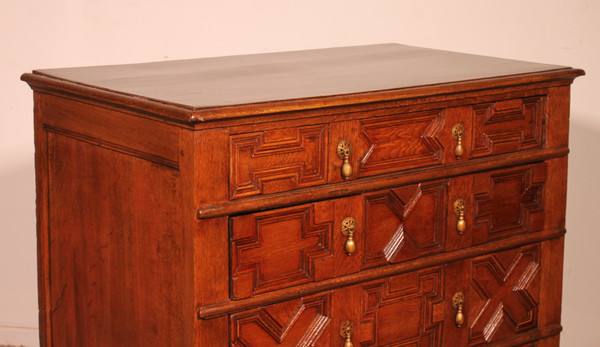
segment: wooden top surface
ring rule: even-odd
[[[37,77],[38,85],[52,80],[84,88],[90,87],[104,93],[120,94],[121,99],[128,97],[160,103],[185,109],[199,114],[203,111],[252,105],[264,105],[246,113],[267,113],[266,103],[349,95],[432,86],[513,76],[522,79],[528,75],[551,72],[558,73],[565,78],[578,76],[584,72],[561,66],[534,63],[421,48],[395,44],[374,45],[223,57],[122,65],[35,70],[32,74],[25,74],[22,78],[31,84]]]

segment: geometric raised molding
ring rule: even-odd
[[[546,96],[535,96],[537,97],[522,98],[505,100],[473,106],[472,148],[470,154],[471,158],[514,152],[521,150],[541,147],[543,143],[543,120],[545,113]]]
[[[443,317],[436,315],[436,305],[443,303],[444,268],[430,268],[425,270],[412,272],[377,281],[362,285],[364,302],[362,308],[360,332],[361,331],[360,346],[437,346],[441,345]]]
[[[318,275],[322,268],[326,271],[330,268],[328,263],[321,267],[321,260],[331,260],[331,242],[333,221],[329,220],[318,223],[314,222],[318,219],[315,204],[301,206],[258,214],[236,217],[232,221],[231,266],[232,299],[237,299],[249,297],[255,294],[288,286],[319,280]]]
[[[232,135],[230,139],[231,154],[230,173],[230,195],[232,199],[262,194],[266,194],[326,183],[327,147],[328,125],[316,125],[267,130],[261,132]]]
[[[493,240],[524,233],[542,231],[544,224],[544,209],[543,202],[544,186],[547,174],[547,165],[542,163],[532,165],[496,171],[474,175],[473,190],[475,205],[473,232],[473,244],[479,244]]]
[[[469,311],[467,318],[471,320],[469,327],[469,333],[470,345],[488,342],[512,335],[537,326],[537,316],[539,300],[539,279],[541,247],[537,244],[518,249],[501,252],[475,259],[472,263],[471,294],[467,300]]]
[[[331,320],[330,293],[318,295],[296,299],[256,309],[234,314],[230,317],[231,327],[231,346],[270,346],[274,345],[307,347],[312,346],[329,346],[331,328],[329,324]]]
[[[366,223],[366,231],[363,235],[364,250],[363,268],[367,268],[410,260],[425,255],[443,251],[444,223],[444,210],[447,184],[445,179],[429,182],[394,188],[364,195]]]
[[[444,112],[439,110],[430,111],[365,120],[361,122],[359,136],[365,149],[360,160],[358,173],[359,177],[422,166],[441,164],[443,156],[443,147],[437,138],[444,125]]]

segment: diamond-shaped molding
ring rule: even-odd
[[[443,156],[443,147],[437,137],[444,126],[444,111],[435,110],[404,115],[398,115],[362,121],[359,133],[359,137],[363,143],[361,147],[366,148],[359,162],[358,177],[422,166],[441,164]]]

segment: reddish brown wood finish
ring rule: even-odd
[[[322,124],[312,126],[283,128],[254,133],[231,136],[230,190],[232,198],[240,198],[260,194],[266,194],[326,183],[326,174],[328,126]]]
[[[309,51],[107,67],[42,70],[21,77],[34,89],[40,334],[41,346],[343,346],[340,323],[352,321],[354,346],[425,345],[555,346],[559,343],[568,143],[569,86],[582,70],[394,45],[377,45]],[[342,178],[337,146],[343,139],[351,144],[351,177]],[[463,291],[465,323],[457,328],[452,300],[454,293]],[[462,156],[454,154],[458,142],[451,130],[458,122],[464,126]],[[465,231],[458,230],[454,202],[463,199]],[[342,224],[349,216],[356,222],[350,236],[342,233]]]
[[[49,179],[54,182],[49,189],[50,225],[48,254],[50,258],[49,308],[52,325],[52,342],[56,345],[82,345],[89,344],[121,346],[159,344],[166,345],[171,344],[180,345],[184,343],[185,330],[180,318],[186,313],[186,297],[181,295],[178,283],[183,280],[183,271],[172,271],[175,267],[183,270],[183,234],[176,202],[179,175],[178,171],[55,133],[48,131]],[[153,290],[147,290],[150,283]]]

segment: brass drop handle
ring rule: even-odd
[[[351,336],[353,331],[353,323],[349,320],[345,320],[341,322],[340,327],[340,333],[341,337],[345,339],[345,342],[344,347],[353,347],[353,344],[351,340]]]
[[[345,250],[348,256],[354,253],[356,249],[356,245],[354,240],[354,236],[356,225],[356,220],[352,217],[346,217],[342,222],[341,227],[341,231],[343,235],[347,237],[345,244]]]
[[[465,216],[466,204],[465,200],[461,198],[458,198],[454,203],[454,211],[458,218],[456,225],[456,229],[458,233],[458,234],[462,235],[466,230],[467,229],[467,225],[465,220]]]
[[[460,328],[464,323],[464,317],[463,308],[465,300],[464,294],[462,292],[458,292],[453,295],[452,300],[452,304],[453,308],[457,310],[457,312],[455,318],[455,323],[458,328]]]
[[[348,180],[352,174],[352,167],[349,160],[351,153],[351,144],[347,140],[343,140],[339,142],[337,149],[337,154],[339,158],[343,160],[343,163],[341,169],[341,175],[344,180]]]
[[[462,138],[464,135],[465,129],[463,124],[461,123],[456,123],[453,127],[451,131],[453,139],[457,141],[457,143],[455,147],[454,153],[457,159],[463,156],[464,154],[464,148],[462,142]]]

